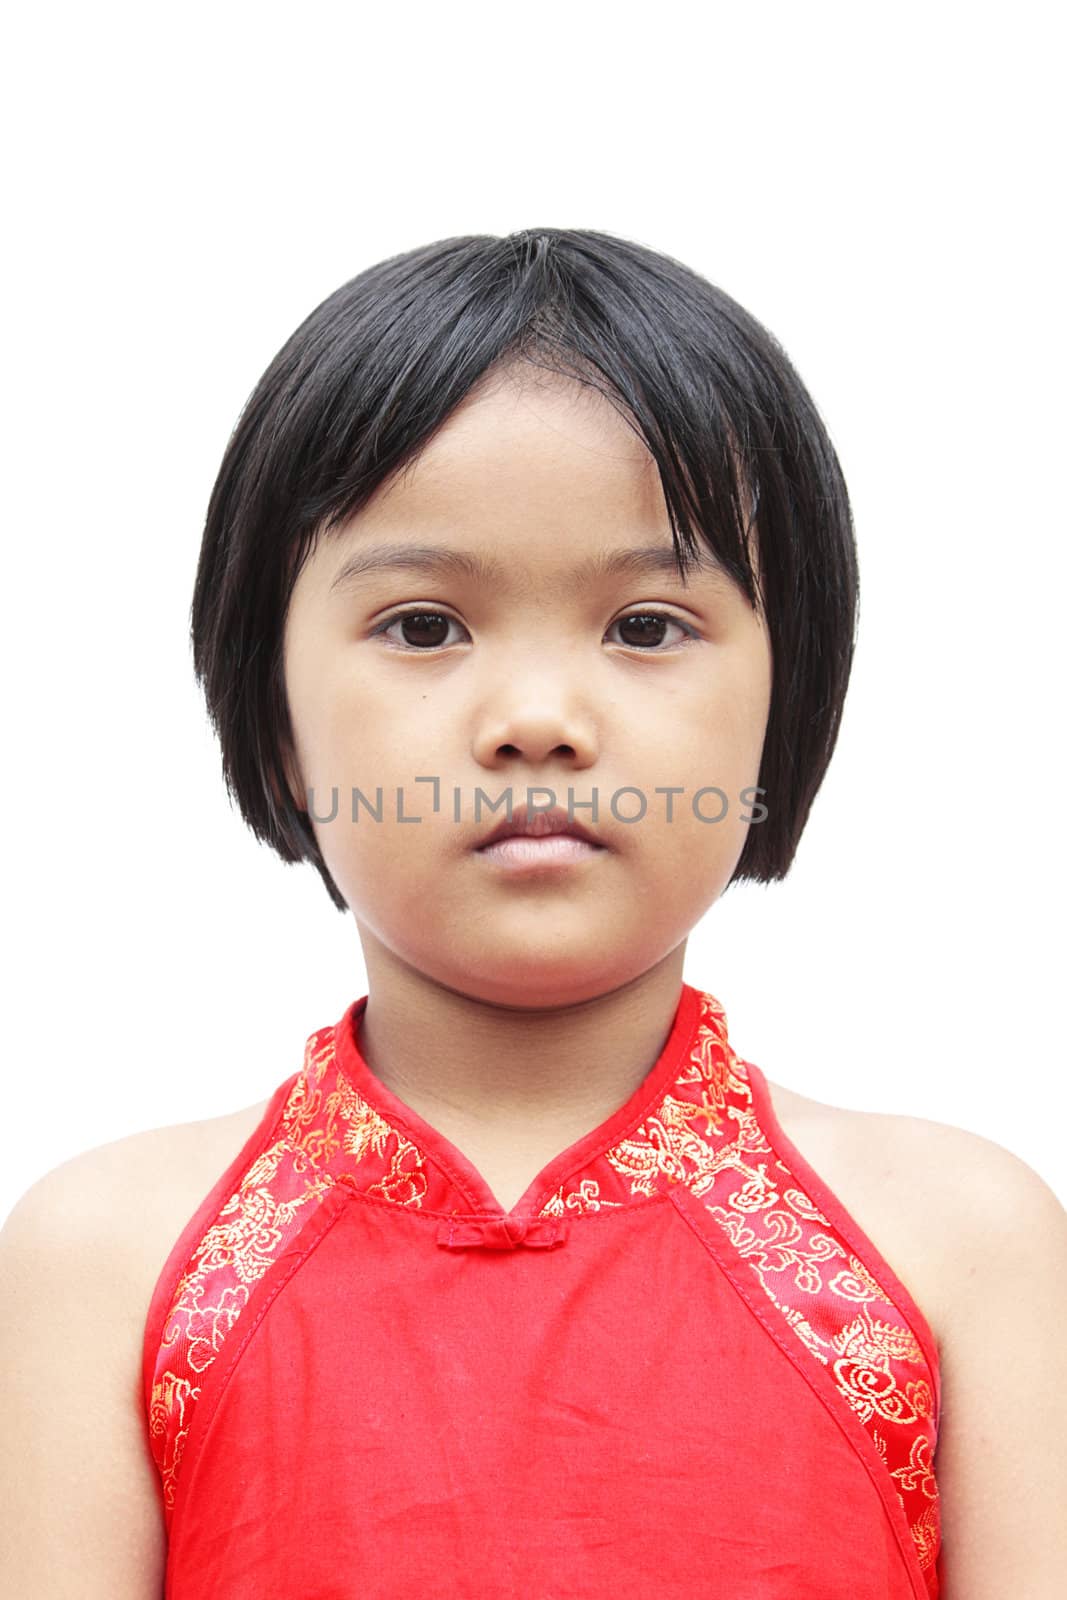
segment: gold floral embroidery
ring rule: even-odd
[[[334,1064],[334,1028],[313,1033],[305,1048],[304,1064],[281,1113],[277,1137],[250,1166],[196,1247],[177,1285],[161,1337],[149,1407],[149,1439],[161,1476],[168,1528],[186,1439],[205,1372],[211,1367],[249,1301],[252,1291],[303,1223],[345,1172],[370,1159],[382,1174],[367,1190],[404,1206],[420,1206],[428,1188],[422,1153],[331,1069]]]
[[[807,1352],[830,1371],[838,1391],[869,1432],[894,1484],[932,1600],[938,1593],[936,1562],[940,1546],[939,1501],[932,1463],[936,1441],[932,1376],[916,1336],[867,1265],[856,1257],[772,1148],[756,1114],[747,1068],[729,1044],[725,1012],[712,995],[701,992],[701,1018],[691,1055],[670,1093],[638,1129],[605,1155],[605,1161],[631,1184],[631,1194],[653,1194],[659,1181],[685,1182],[717,1224]],[[586,1209],[585,1191],[562,1185],[545,1210]]]

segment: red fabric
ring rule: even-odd
[[[166,1600],[397,1600],[415,1593],[465,1597],[723,1594],[733,1600],[925,1600],[938,1594],[937,1496],[931,1466],[939,1399],[937,1353],[928,1325],[903,1284],[778,1127],[761,1073],[732,1052],[719,1002],[684,984],[669,1039],[641,1086],[615,1114],[547,1166],[506,1216],[466,1157],[374,1079],[356,1043],[365,998],[308,1040],[303,1071],[279,1087],[260,1126],[178,1239],[155,1290],[145,1333],[145,1398],[169,1534]]]

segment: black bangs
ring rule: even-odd
[[[687,266],[635,242],[596,231],[545,228],[447,239],[381,261],[330,295],[295,331],[261,377],[228,444],[209,505],[191,609],[194,665],[221,743],[225,780],[249,826],[287,861],[312,859],[337,907],[346,905],[322,861],[307,819],[289,800],[281,763],[292,742],[281,668],[285,614],[295,578],[310,547],[360,510],[389,479],[410,467],[457,406],[493,377],[523,363],[595,386],[632,426],[657,465],[681,571],[706,547],[766,617],[773,653],[772,699],[760,777],[767,820],[752,825],[732,882],[784,877],[834,747],[851,665],[858,600],[858,575],[848,496],[837,458],[811,398],[776,340],[737,303]]]

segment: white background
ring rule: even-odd
[[[1063,337],[1054,54],[1043,7],[684,6],[670,0],[623,17],[611,7],[345,7],[24,8],[6,52],[5,442],[5,1043],[0,1214],[42,1173],[81,1151],[149,1127],[215,1116],[262,1099],[300,1066],[304,1039],[366,990],[356,934],[308,866],[286,867],[252,839],[229,806],[190,665],[188,614],[203,514],[228,433],[259,374],[298,321],[339,284],[382,257],[449,235],[551,225],[607,229],[679,257],[734,295],[778,335],[822,409],[844,464],[857,520],[862,586],[861,637],[838,750],[787,882],[730,890],[690,939],[685,976],[724,1002],[735,1046],[777,1082],[835,1104],[924,1116],[969,1128],[1015,1151],[1067,1200],[1062,965]]]

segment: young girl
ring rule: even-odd
[[[192,609],[195,662],[220,739],[226,780],[251,828],[288,861],[308,860],[360,931],[369,991],[308,1037],[302,1060],[262,1103],[222,1119],[139,1134],[59,1167],[23,1196],[2,1233],[2,1595],[150,1600],[654,1596],[776,1600],[1052,1600],[1067,1570],[1067,1217],[1042,1179],[997,1144],[927,1121],[838,1110],[771,1082],[737,1051],[718,997],[683,977],[687,936],[730,882],[784,877],[833,751],[852,658],[858,576],[846,486],[813,402],[775,340],[733,301],[678,262],[603,232],[548,229],[441,241],[379,263],[333,294],[299,327],[262,377],[229,444],[210,503]]]

